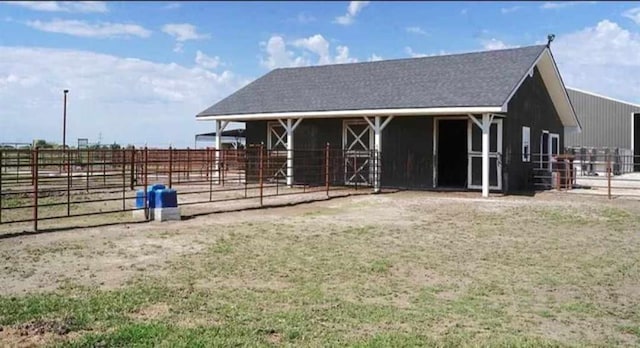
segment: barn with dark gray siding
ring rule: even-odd
[[[307,67],[275,69],[198,114],[197,120],[216,122],[216,129],[221,132],[229,122],[245,122],[247,145],[262,144],[276,156],[286,155],[286,180],[289,185],[303,183],[309,177],[301,173],[301,163],[322,161],[304,150],[321,149],[328,143],[331,148],[344,151],[343,185],[371,185],[376,192],[383,187],[431,189],[480,190],[487,197],[489,190],[508,193],[533,190],[533,171],[538,170],[551,170],[550,159],[564,148],[565,129],[580,131],[580,126],[549,47],[541,45],[510,49],[418,58]],[[356,175],[355,170],[368,167],[367,175]]]

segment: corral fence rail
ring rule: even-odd
[[[245,149],[135,149],[0,149],[0,224],[20,224],[31,223],[34,231],[38,231],[38,222],[73,217],[121,213],[142,210],[146,220],[150,216],[147,204],[147,187],[152,184],[161,183],[178,191],[180,206],[251,199],[258,199],[261,207],[267,197],[325,192],[328,197],[333,190],[361,190],[373,186],[375,167],[381,162],[376,151],[350,151],[332,148],[328,143],[324,148],[292,151],[294,165],[289,169],[288,150],[267,150],[263,145],[251,146]],[[138,189],[143,189],[144,207],[135,207]]]

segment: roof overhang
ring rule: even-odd
[[[201,115],[197,116],[197,120],[206,121],[214,120],[237,121],[272,120],[276,119],[299,118],[332,118],[355,117],[392,116],[417,116],[450,115],[483,114],[481,113],[503,113],[507,111],[506,104],[502,106],[455,107],[426,108],[377,109],[347,110],[324,111],[304,112],[259,113],[255,114],[219,115]]]
[[[545,48],[532,65],[529,71],[515,87],[503,105],[506,110],[507,105],[525,80],[529,77],[533,75],[534,68],[537,67],[539,71],[559,117],[564,127],[571,132],[581,132],[581,126],[575,111],[572,105],[556,64],[549,48]]]

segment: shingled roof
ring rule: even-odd
[[[449,55],[370,62],[276,69],[261,77],[197,115],[202,116],[240,115],[244,114],[374,109],[502,106],[545,49],[544,45],[519,48]]]

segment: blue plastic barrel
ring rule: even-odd
[[[172,189],[163,189],[155,191],[155,208],[177,208],[177,194],[176,190]]]

